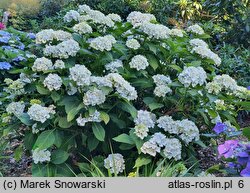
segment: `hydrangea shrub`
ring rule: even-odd
[[[227,75],[216,75],[215,71],[220,65],[221,61],[218,55],[212,51],[204,40],[209,37],[198,24],[185,29],[171,29],[158,23],[153,15],[137,12],[133,12],[129,14],[126,21],[122,21],[119,15],[113,14],[106,15],[85,5],[81,5],[77,11],[71,10],[64,17],[66,31],[44,30],[36,34],[36,43],[42,50],[42,54],[38,55],[34,63],[27,60],[25,70],[17,80],[6,79],[7,86],[4,90],[11,95],[14,102],[10,102],[1,120],[8,125],[26,125],[26,130],[24,142],[26,148],[33,156],[33,162],[32,171],[34,176],[51,176],[90,175],[91,171],[97,169],[106,175],[125,175],[151,162],[164,160],[175,161],[185,160],[191,156],[195,155],[194,144],[202,144],[201,140],[202,134],[211,128],[218,122],[229,121],[237,128],[239,127],[236,121],[237,111],[248,107],[249,91],[245,88],[237,85],[235,81]]]

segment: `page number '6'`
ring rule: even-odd
[[[238,182],[238,186],[239,188],[243,188],[244,186],[244,181],[243,180],[239,180]]]

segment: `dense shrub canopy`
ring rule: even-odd
[[[245,109],[245,101],[249,99],[249,89],[237,85],[236,81],[226,74],[216,75],[216,70],[220,68],[221,58],[211,50],[205,40],[209,37],[199,25],[191,25],[185,30],[175,28],[171,29],[157,22],[154,15],[137,12],[131,12],[124,22],[118,14],[110,14],[106,15],[85,5],[81,5],[77,11],[71,9],[63,18],[66,31],[49,29],[43,30],[36,35],[36,43],[42,50],[42,54],[38,55],[34,62],[28,61],[20,72],[20,78],[14,80],[5,78],[5,92],[11,95],[13,101],[6,106],[6,113],[2,115],[2,120],[7,128],[17,125],[26,125],[26,130],[24,143],[26,147],[33,155],[33,176],[68,176],[73,174],[80,175],[107,175],[133,172],[135,168],[139,168],[150,163],[154,159],[153,170],[160,172],[165,163],[181,161],[192,158],[191,165],[196,162],[194,148],[195,144],[204,145],[200,139],[217,123],[224,123],[234,128],[240,128],[235,118],[239,109]]]

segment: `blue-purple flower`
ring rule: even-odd
[[[5,31],[0,31],[0,36],[11,36],[11,34],[9,32]]]
[[[19,46],[17,46],[18,49],[23,50],[25,49],[25,45],[22,43],[21,42]]]
[[[246,168],[241,171],[240,175],[244,177],[250,177],[250,158],[249,156],[248,161],[246,167]]]
[[[8,70],[12,67],[10,63],[6,62],[0,62],[0,69],[3,70]]]
[[[33,33],[29,33],[28,32],[27,37],[31,39],[35,39],[36,37],[37,36]]]
[[[224,156],[226,158],[230,158],[234,157],[234,154],[235,150],[239,145],[239,144],[238,140],[227,140],[229,141],[225,141],[225,143],[218,146],[218,151],[220,156]]]
[[[4,43],[7,44],[9,42],[10,38],[11,37],[5,36],[1,37],[0,38],[0,43]]]
[[[17,62],[26,61],[26,57],[25,59],[23,56],[19,56],[17,57],[12,60],[13,62]]]
[[[249,87],[248,85],[247,90],[250,90],[250,86]]]
[[[217,122],[219,123],[216,123],[215,127],[212,129],[217,133],[215,134],[219,134],[225,131],[226,131],[227,127],[227,125],[223,123]]]

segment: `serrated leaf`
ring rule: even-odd
[[[66,117],[60,117],[59,120],[58,124],[60,128],[64,128],[65,129],[69,128],[74,124],[69,122],[68,121]]]
[[[179,72],[179,73],[183,71],[182,68],[178,67],[180,66],[174,65],[167,65],[170,67],[175,70]]]
[[[106,125],[107,124],[108,124],[110,120],[110,118],[108,114],[104,112],[100,112],[101,121],[102,119]]]
[[[56,92],[52,92],[51,97],[55,103],[56,102],[59,101],[61,96]]]
[[[134,168],[138,168],[144,165],[148,165],[147,164],[151,163],[152,160],[150,159],[152,158],[140,157],[138,158],[136,159],[138,160],[136,160]]]
[[[164,107],[164,105],[160,103],[152,103],[148,105],[151,111],[152,111],[156,109],[158,109]]]
[[[84,106],[85,105],[81,104],[76,108],[74,108],[69,111],[67,115],[67,121],[70,122],[72,121],[79,112]]]
[[[35,148],[38,147],[40,149],[46,149],[50,147],[54,144],[55,141],[54,130],[49,130],[42,132],[38,137],[34,146]]]
[[[68,159],[69,155],[67,152],[59,149],[54,151],[53,152],[51,155],[51,162],[55,164],[61,164],[63,163]]]
[[[90,152],[96,149],[99,143],[99,140],[95,139],[97,138],[93,136],[90,136],[87,140],[87,142],[88,148]]]
[[[100,141],[104,141],[105,137],[105,131],[101,124],[98,123],[94,123],[92,127],[93,132],[96,138]]]
[[[118,136],[113,138],[114,141],[128,144],[134,145],[135,144],[133,140],[129,135],[125,134],[122,134]]]
[[[29,134],[25,134],[24,143],[25,148],[28,150],[32,150],[32,148],[36,141],[37,137],[32,133],[27,133]]]
[[[39,94],[40,93],[42,95],[49,95],[50,91],[44,87],[40,85],[36,85],[36,88]]]
[[[135,107],[129,102],[121,102],[120,105],[121,109],[122,109],[127,112],[130,113],[133,118],[136,118],[137,114],[137,111]]]
[[[58,130],[57,129],[54,133],[55,139],[54,145],[55,144],[57,148],[61,147],[63,141],[63,137],[62,132],[61,132]]]
[[[122,129],[126,127],[126,123],[121,119],[118,118],[117,115],[111,114],[110,117],[113,123],[114,122],[118,127],[118,128]]]
[[[159,63],[157,59],[155,59],[157,58],[152,55],[147,55],[148,60],[151,67],[155,70],[159,67]]]
[[[196,141],[195,142],[195,143],[203,148],[204,148],[208,147],[200,140]]]
[[[208,113],[212,118],[216,118],[218,116],[216,112],[217,111],[214,111],[210,109],[208,109]]]
[[[33,121],[31,120],[29,115],[27,113],[23,113],[22,115],[17,118],[24,124],[28,126],[29,126],[33,125]]]

